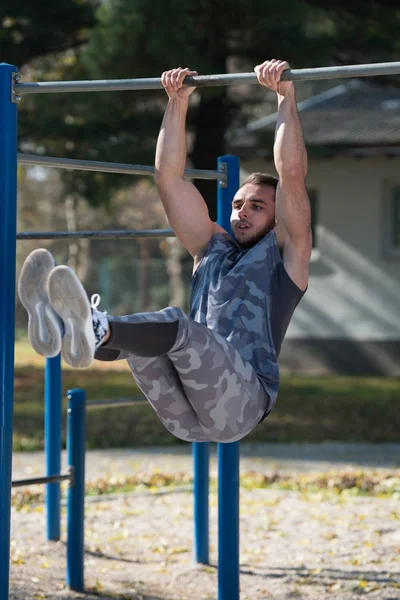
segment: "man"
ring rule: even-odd
[[[22,269],[19,284],[20,298],[29,315],[29,334],[33,347],[43,356],[55,356],[60,350],[67,363],[75,367],[88,367],[95,358],[101,360],[127,359],[135,379],[166,428],[182,440],[230,442],[243,438],[272,410],[279,388],[278,357],[281,343],[294,310],[306,289],[308,280],[308,264],[311,251],[310,208],[305,185],[307,160],[292,82],[280,82],[281,73],[290,66],[284,61],[269,60],[255,68],[259,83],[278,93],[278,116],[274,149],[274,159],[279,178],[262,174],[252,174],[236,193],[232,205],[231,223],[234,239],[210,219],[204,200],[194,186],[183,178],[186,159],[185,124],[189,98],[194,88],[183,87],[184,78],[195,71],[179,68],[162,73],[162,82],[169,98],[158,140],[156,154],[156,182],[171,226],[194,260],[190,318],[179,308],[170,307],[154,313],[143,313],[121,317],[109,317],[97,310],[98,298],[90,306],[84,289],[72,270],[65,266],[55,267],[54,258],[44,249],[37,250],[28,257]]]

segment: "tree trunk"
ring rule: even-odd
[[[76,239],[70,238],[68,244],[68,254],[67,263],[76,273],[81,281],[84,281],[87,275],[89,263],[89,248],[90,250],[89,240],[85,239]],[[72,196],[67,195],[64,200],[66,221],[67,231],[72,232],[77,230],[77,202]]]
[[[195,128],[195,140],[191,156],[194,168],[199,169],[217,169],[217,158],[225,153],[225,134],[229,117],[227,113],[227,92],[226,88],[220,88],[218,94],[210,96],[202,90],[199,106],[197,108],[194,122]],[[209,209],[210,217],[214,222],[217,218],[217,185],[216,181],[210,180],[196,180],[195,185],[203,196]]]
[[[194,117],[195,140],[191,157],[195,169],[217,169],[217,158],[225,153],[225,136],[230,117],[228,99],[228,91],[226,87],[216,87],[218,88],[200,90],[200,101]],[[228,73],[227,57],[229,53],[225,36],[225,25],[220,19],[218,11],[212,6],[209,12],[209,22],[208,33],[203,41],[204,49],[212,58],[213,66],[212,73]],[[217,181],[196,180],[195,184],[205,200],[209,210],[210,218],[215,222],[217,218]]]

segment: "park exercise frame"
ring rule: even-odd
[[[64,168],[86,168],[92,170],[118,169],[111,172],[125,172],[151,175],[153,168],[130,165],[111,166],[107,163],[92,163],[88,161],[67,161],[63,159],[28,155],[17,155],[17,103],[25,94],[150,89],[162,89],[161,78],[121,80],[22,83],[16,67],[5,63],[0,63],[0,192],[0,337],[0,591],[0,599],[8,600],[9,593],[12,428],[13,424],[13,395],[15,296],[17,185],[17,164],[38,164]],[[239,443],[218,444],[219,488],[219,559],[218,600],[239,600],[239,538],[238,533],[239,511]],[[400,61],[374,64],[325,67],[315,69],[288,70],[281,76],[283,80],[309,80],[375,76],[400,74]],[[239,165],[237,157],[220,157],[218,170],[205,176],[218,181],[218,223],[229,231],[230,202],[239,184]],[[184,84],[199,87],[258,83],[255,73],[242,73],[186,77]],[[208,480],[208,471],[204,467],[208,459],[208,444],[194,444],[194,458],[201,475],[199,482]],[[51,386],[60,389],[59,365],[56,357],[54,364],[46,365]],[[48,487],[59,486],[50,476],[58,473],[56,464],[48,465]],[[196,559],[202,562],[208,562],[208,548],[204,545]],[[208,524],[208,512],[202,504],[203,515],[202,530],[204,534],[204,524]],[[59,407],[47,419],[59,420]],[[59,496],[58,491],[53,495],[57,504]],[[62,237],[69,237],[65,231]],[[83,586],[83,580],[76,587]]]

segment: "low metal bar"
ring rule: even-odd
[[[85,447],[86,413],[85,407],[86,401],[86,395],[84,390],[75,388],[67,392],[68,399],[67,422],[67,456],[68,464],[74,475],[73,483],[69,487],[67,497],[67,561],[66,584],[72,590],[79,592],[84,592],[84,511],[85,489]]]
[[[46,476],[12,481],[12,487],[19,487],[38,484],[58,483],[59,482],[73,479],[71,473],[62,475]]]
[[[192,449],[194,473],[194,546],[193,550],[194,562],[202,564],[209,564],[209,443],[205,442],[193,442]]]
[[[143,90],[162,89],[161,78],[138,78],[136,79],[101,80],[64,81],[54,82],[31,82],[14,84],[14,93],[19,96],[27,94],[71,92],[111,91],[132,90]],[[282,79],[295,81],[306,80],[316,80],[400,74],[400,62],[388,62],[386,63],[378,63],[298,69],[289,69],[283,74]],[[199,87],[224,86],[243,84],[254,84],[258,82],[255,73],[236,73],[232,74],[222,74],[191,76],[185,77],[184,85]]]
[[[239,501],[239,441],[226,444],[218,443],[218,600],[239,600],[240,596],[239,531],[239,514],[240,510]]]
[[[86,401],[86,408],[94,410],[97,409],[109,408],[118,407],[131,406],[140,402],[146,402],[145,397],[139,397],[135,398],[125,398],[111,399],[92,401]]]
[[[73,169],[78,170],[101,172],[115,173],[131,175],[154,175],[154,166],[140,165],[134,165],[122,163],[116,163],[75,159],[68,159],[56,157],[39,156],[31,154],[18,153],[18,164],[34,166],[45,166],[55,168]],[[225,177],[223,173],[214,170],[192,169],[185,169],[184,176],[190,179],[223,180]]]
[[[61,473],[62,426],[62,385],[61,354],[52,358],[47,358],[45,369],[45,409],[44,413],[45,429],[45,445],[46,475],[51,476]],[[49,483],[46,487],[46,530],[47,540],[56,541],[60,540],[61,528],[61,488],[59,483]]]
[[[172,237],[176,236],[171,229],[150,229],[148,230],[123,230],[93,231],[57,232],[23,232],[17,233],[17,240],[30,240],[34,239],[39,240],[61,239],[76,238],[81,239],[85,238],[94,239],[110,239],[133,238],[149,238]]]

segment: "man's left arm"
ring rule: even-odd
[[[281,73],[290,67],[285,61],[267,61],[255,69],[261,83],[277,92],[278,104],[278,115],[276,127],[274,147],[274,159],[279,178],[275,203],[276,229],[277,241],[281,251],[284,265],[287,272],[296,285],[302,290],[306,289],[308,281],[308,267],[312,246],[311,223],[311,210],[305,182],[307,171],[307,155],[300,120],[297,109],[294,84],[290,82],[280,82]]]

